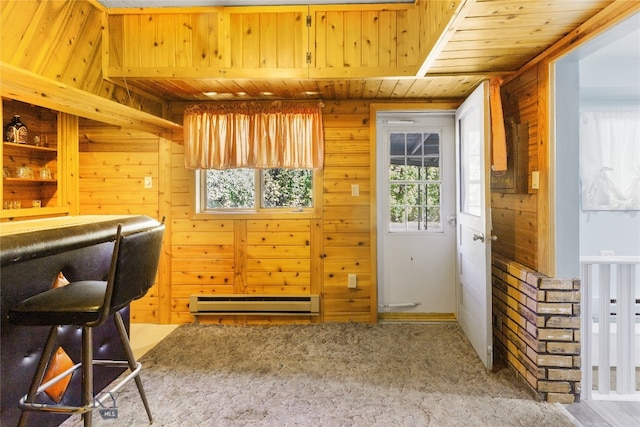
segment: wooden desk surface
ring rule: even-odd
[[[0,223],[0,237],[13,235],[30,232],[55,229],[56,228],[98,223],[106,221],[118,220],[135,217],[137,215],[81,215],[79,216],[68,216],[9,222],[4,222]]]

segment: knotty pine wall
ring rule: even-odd
[[[216,293],[322,294],[322,314],[319,318],[299,317],[273,318],[233,317],[207,318],[211,322],[326,322],[341,321],[370,322],[376,320],[375,293],[375,263],[372,258],[371,219],[370,122],[370,103],[365,101],[327,103],[323,110],[325,134],[325,166],[322,173],[321,208],[317,216],[298,218],[295,214],[277,218],[217,216],[206,219],[193,219],[193,173],[183,167],[184,152],[181,132],[165,139],[157,135],[127,130],[86,120],[80,122],[80,214],[143,214],[158,218],[161,212],[167,216],[166,250],[169,260],[159,282],[144,298],[133,305],[132,320],[139,322],[184,323],[194,321],[188,310],[189,295]],[[358,289],[347,288],[347,273],[358,274]],[[175,105],[170,112],[173,118],[181,121],[184,105]],[[162,152],[165,145],[170,149],[169,162],[163,167]],[[153,189],[144,189],[144,176],[153,176]],[[351,184],[360,184],[360,196],[351,197]],[[169,177],[168,194],[163,194],[161,181]]]
[[[507,123],[513,122],[523,124],[528,124],[528,141],[520,141],[521,144],[527,144],[528,163],[526,193],[508,193],[497,190],[491,190],[491,205],[493,232],[499,238],[491,244],[493,252],[537,271],[538,267],[538,196],[539,190],[531,189],[531,180],[532,172],[540,170],[538,163],[538,149],[540,142],[540,135],[538,129],[539,109],[547,106],[540,106],[538,100],[538,68],[534,67],[528,71],[505,84],[501,90],[504,118]]]
[[[141,96],[105,80],[102,71],[103,52],[102,39],[106,24],[106,13],[91,1],[81,0],[68,1],[62,0],[48,0],[46,1],[2,1],[0,9],[0,27],[2,31],[0,50],[0,57],[3,62],[75,88],[112,100],[155,115],[162,116],[162,104],[149,97]]]
[[[81,118],[79,122],[79,202],[81,215],[98,215],[121,214],[146,215],[161,220],[159,212],[159,136],[143,132],[125,129]],[[131,320],[135,322],[160,323],[159,287],[167,284],[156,283],[143,298],[132,303]],[[147,175],[152,177],[153,186],[150,190],[144,187],[144,179]]]
[[[209,318],[209,321],[264,322],[354,321],[359,322],[375,321],[375,291],[372,277],[375,266],[371,259],[370,181],[369,103],[360,101],[328,103],[323,110],[325,137],[325,165],[322,173],[320,209],[315,217],[292,215],[277,218],[215,216],[210,219],[193,219],[193,187],[194,173],[183,168],[184,154],[181,135],[174,135],[171,160],[172,271],[171,277],[172,323],[192,321],[187,305],[190,294],[204,293],[322,294],[321,314],[320,318],[299,317],[273,318],[236,317]],[[347,289],[347,273],[357,273],[358,289]],[[184,105],[175,105],[172,111],[173,120],[182,120]],[[352,198],[350,184],[360,184],[360,196]]]

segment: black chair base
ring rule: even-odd
[[[139,374],[141,370],[141,364],[135,360],[123,320],[119,312],[114,312],[113,317],[127,360],[107,360],[93,359],[92,327],[82,326],[82,362],[75,365],[43,384],[42,382],[44,374],[55,347],[58,326],[53,326],[50,331],[33,379],[29,392],[20,399],[19,406],[22,411],[18,426],[26,425],[28,411],[41,411],[58,413],[81,414],[83,418],[84,426],[92,426],[92,412],[96,409],[109,406],[107,400],[131,380],[135,381],[150,423],[153,424],[153,419]],[[80,406],[37,403],[35,397],[80,368],[82,372],[82,402]],[[120,379],[108,390],[101,392],[98,397],[93,396],[93,365],[122,368],[128,368],[130,372]]]

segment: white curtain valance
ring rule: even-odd
[[[185,109],[184,117],[185,167],[191,169],[269,168],[291,168],[314,169],[323,167],[324,149],[323,124],[321,112],[322,104],[310,105],[276,102],[269,105],[254,103],[235,103],[220,105],[196,105]]]

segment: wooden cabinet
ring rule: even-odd
[[[263,7],[229,7],[186,9],[178,13],[168,10],[124,10],[108,14],[109,45],[104,44],[104,54],[108,61],[107,76],[114,79],[146,77],[180,79],[204,78],[208,79],[225,78],[270,79],[295,78],[358,78],[383,75],[396,76],[401,75],[414,76],[424,59],[419,52],[425,52],[420,11],[412,4],[395,4],[284,6],[270,8],[268,13]]]
[[[48,109],[31,105],[15,100],[3,99],[2,104],[3,130],[3,142],[1,146],[3,176],[2,185],[2,209],[0,218],[7,219],[46,216],[69,213],[68,207],[63,207],[61,197],[58,140],[59,130],[58,119],[59,113]],[[7,142],[5,128],[14,115],[20,115],[21,121],[28,127],[28,143]]]

